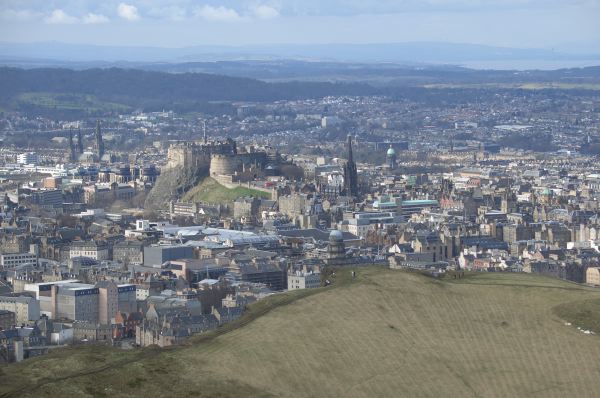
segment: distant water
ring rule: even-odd
[[[459,65],[469,68],[474,69],[514,70],[553,70],[567,68],[575,68],[591,66],[600,66],[600,59],[594,60],[578,60],[574,61],[562,60],[518,60],[496,61],[471,61],[463,62]]]

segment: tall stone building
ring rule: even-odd
[[[78,160],[79,156],[78,156],[74,141],[73,132],[71,128],[69,130],[69,158],[70,162],[75,162]]]
[[[83,141],[82,137],[81,130],[82,129],[78,128],[77,135],[77,151],[78,155],[84,154],[83,153],[83,149],[84,151],[83,145]]]
[[[111,324],[111,319],[115,317],[119,309],[118,306],[118,287],[116,283],[112,281],[101,281],[96,283],[95,287],[98,288],[98,299],[99,303],[98,320],[100,324]]]
[[[348,135],[347,140],[348,159],[344,167],[344,184],[345,194],[349,196],[358,197],[358,183],[357,170],[356,165],[353,159],[352,143],[352,139],[351,135]]]
[[[101,160],[103,156],[105,151],[103,139],[99,120],[97,120],[95,134],[95,145],[96,153],[98,157],[99,160]]]
[[[502,195],[501,204],[501,211],[506,214],[513,213],[517,212],[517,199],[515,194],[511,189],[507,188],[507,191]]]
[[[259,213],[260,203],[261,203],[260,199],[253,197],[240,197],[234,201],[234,217],[237,221],[243,217],[246,218],[257,218]]]

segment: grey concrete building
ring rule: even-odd
[[[158,267],[167,261],[172,260],[191,258],[194,258],[194,252],[192,246],[174,245],[152,245],[144,248],[144,266]]]
[[[71,283],[62,285],[53,285],[51,288],[54,305],[53,316],[56,319],[66,318],[71,320],[84,321],[95,323],[99,323],[99,304],[100,298],[99,289],[93,285],[77,283]]]
[[[129,313],[137,311],[136,290],[136,285],[132,284],[123,284],[117,286],[117,291],[118,311],[123,312],[129,314]]]

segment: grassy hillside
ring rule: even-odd
[[[268,193],[261,191],[244,187],[238,187],[231,189],[220,184],[212,178],[209,177],[204,179],[201,183],[197,185],[186,193],[183,197],[183,201],[190,202],[201,202],[216,203],[231,202],[240,197],[251,196],[270,199],[271,195]]]
[[[600,373],[600,337],[584,334],[558,316],[555,309],[568,304],[577,309],[578,304],[600,299],[600,291],[552,279],[518,274],[480,274],[460,280],[437,281],[417,274],[372,268],[360,269],[355,280],[348,279],[349,269],[338,271],[336,286],[313,291],[282,294],[257,303],[242,320],[243,327],[225,329],[194,338],[188,345],[160,351],[153,349],[125,352],[92,347],[64,350],[0,370],[0,396],[61,396],[250,396],[363,397],[385,396],[472,397],[532,397],[597,396]],[[33,391],[26,390],[28,386],[38,387]]]

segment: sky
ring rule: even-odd
[[[43,42],[48,41],[108,45],[178,47],[198,45],[246,45],[288,43],[314,44],[319,43],[376,43],[430,41],[485,44],[499,46],[600,52],[600,0],[212,0],[206,1],[186,0],[0,0],[0,42]]]

